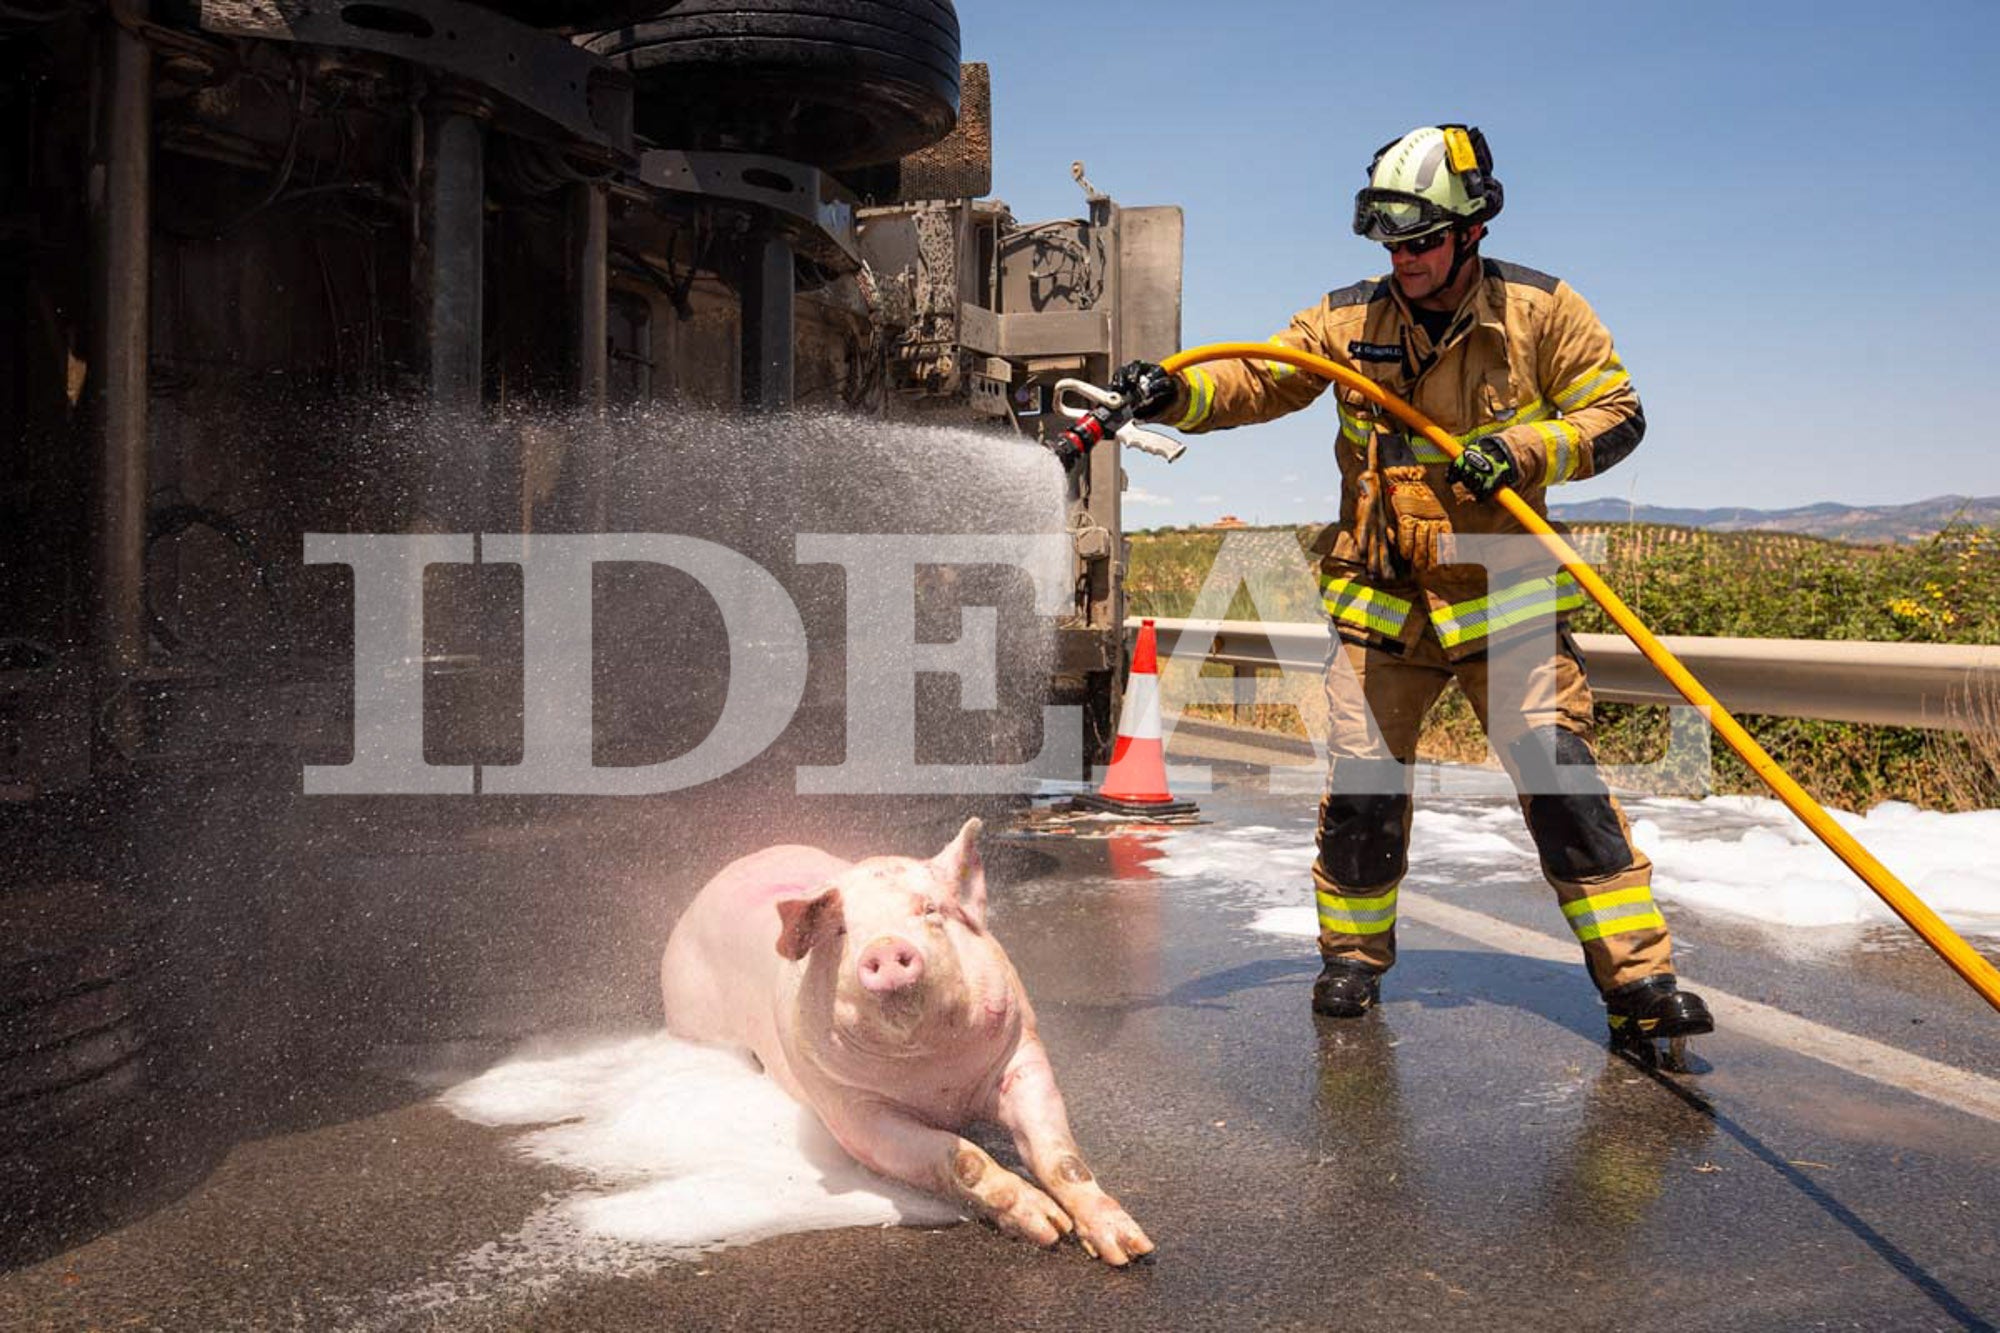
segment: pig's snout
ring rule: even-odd
[[[871,942],[862,953],[859,964],[860,978],[865,989],[878,995],[889,995],[915,985],[922,977],[924,966],[922,954],[911,941],[894,935],[885,935]]]

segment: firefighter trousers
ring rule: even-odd
[[[1321,954],[1385,971],[1395,960],[1396,899],[1405,870],[1412,815],[1413,766],[1422,720],[1448,683],[1456,679],[1514,785],[1544,872],[1600,992],[1673,970],[1670,934],[1650,892],[1651,863],[1631,841],[1625,816],[1597,773],[1593,743],[1592,700],[1583,663],[1566,629],[1534,646],[1501,646],[1474,659],[1452,662],[1429,628],[1403,652],[1334,640],[1325,675],[1329,714],[1329,775],[1320,809],[1314,874]]]

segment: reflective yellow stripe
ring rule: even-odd
[[[1550,471],[1549,484],[1560,484],[1569,481],[1575,473],[1582,459],[1581,433],[1566,423],[1556,423],[1562,427],[1556,448],[1554,464]]]
[[[1414,607],[1410,601],[1387,593],[1351,578],[1322,575],[1320,581],[1323,608],[1332,619],[1395,637],[1400,636]]]
[[[1454,604],[1431,616],[1441,644],[1448,649],[1460,647],[1505,629],[1561,611],[1573,610],[1584,603],[1584,593],[1567,571],[1558,571],[1555,575],[1528,579],[1476,598]]]
[[[1497,420],[1452,437],[1461,448],[1479,440],[1499,434],[1513,426],[1548,422],[1555,412],[1544,399],[1534,398],[1504,420]],[[1413,433],[1408,440],[1417,463],[1429,465],[1446,465],[1452,460],[1442,447],[1423,435]],[[1370,437],[1371,427],[1343,407],[1340,412],[1341,429],[1344,436],[1365,448]],[[1572,427],[1551,422],[1570,434],[1573,441],[1581,438]]]
[[[1559,420],[1536,422],[1534,428],[1547,445],[1547,459],[1544,476],[1544,485],[1560,484],[1570,478],[1581,459],[1581,433],[1572,425]]]
[[[1505,420],[1488,423],[1452,437],[1463,448],[1476,441],[1499,434],[1513,426],[1543,421],[1551,415],[1551,410],[1543,400],[1538,398],[1531,401]],[[1428,465],[1446,465],[1452,459],[1442,447],[1423,435],[1411,435],[1410,440],[1413,454],[1417,462]]]
[[[1184,373],[1189,392],[1189,407],[1185,415],[1175,425],[1177,429],[1188,430],[1195,429],[1205,421],[1212,410],[1214,398],[1214,383],[1212,378],[1202,367],[1192,367]]]
[[[1651,908],[1654,902],[1649,886],[1642,885],[1591,896],[1587,896],[1562,905],[1562,910],[1565,916],[1572,919],[1608,908],[1629,906],[1642,903]]]
[[[1338,918],[1331,918],[1323,912],[1319,918],[1322,928],[1341,934],[1362,935],[1385,933],[1393,929],[1394,919],[1380,922],[1352,922]]]
[[[1665,930],[1666,926],[1662,915],[1656,909],[1632,916],[1588,924],[1572,923],[1577,940],[1585,942],[1623,933],[1651,930]]]
[[[1365,896],[1334,894],[1322,889],[1316,891],[1316,896],[1322,907],[1335,911],[1365,913],[1377,913],[1383,910],[1394,910],[1399,894],[1399,885],[1377,895]]]
[[[1552,444],[1573,442],[1581,439],[1580,433],[1575,427],[1564,421],[1558,420],[1546,420],[1535,423],[1534,430]]]
[[[1666,929],[1664,919],[1659,912],[1649,887],[1643,885],[1587,897],[1563,904],[1562,910],[1578,940],[1585,942],[1628,932]]]
[[[1392,887],[1387,893],[1368,897],[1338,895],[1321,890],[1317,891],[1318,918],[1322,928],[1339,933],[1361,935],[1384,933],[1394,928],[1398,890]]]
[[[1531,400],[1505,419],[1488,423],[1456,437],[1461,445],[1501,432],[1511,427],[1545,420],[1553,415],[1553,411],[1543,399],[1536,398]]]
[[[1297,373],[1297,368],[1287,363],[1272,361],[1267,361],[1262,363],[1274,381],[1281,380]],[[1267,340],[1271,345],[1283,347],[1287,345],[1274,337]]]
[[[1628,383],[1630,378],[1619,359],[1615,357],[1606,365],[1574,382],[1556,395],[1557,408],[1565,412],[1577,410],[1608,395],[1619,387]]]

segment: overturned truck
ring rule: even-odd
[[[0,834],[7,860],[0,953],[0,1155],[10,1181],[81,1180],[192,1047],[237,1049],[234,1086],[282,1090],[356,1050],[320,1034],[388,1023],[402,1040],[437,1035],[424,1013],[477,1027],[474,978],[542,966],[566,928],[600,961],[614,926],[634,936],[615,968],[643,971],[664,908],[582,898],[556,924],[531,912],[514,947],[466,944],[445,893],[393,911],[368,897],[383,879],[465,881],[524,859],[508,830],[539,829],[535,846],[617,843],[598,814],[498,804],[300,807],[300,772],[353,746],[355,591],[304,566],[305,533],[518,534],[615,531],[636,488],[735,496],[739,529],[782,533],[801,522],[804,456],[783,451],[796,411],[989,432],[994,446],[1053,434],[1055,383],[1170,352],[1179,342],[1180,210],[1118,206],[1083,179],[1084,217],[1024,224],[993,198],[986,68],[963,63],[950,0],[109,0],[5,0],[0,16],[5,421],[0,423]],[[520,585],[437,589],[430,570],[419,605],[425,759],[499,762],[521,747]],[[1121,653],[1119,458],[1101,449],[1069,484],[1062,518],[1068,581],[1028,702],[1082,704],[1084,762],[1109,752]],[[739,476],[681,475],[719,456],[647,446],[680,413],[770,456]],[[669,630],[637,672],[674,681],[727,674]],[[302,848],[364,843],[394,864],[343,868],[347,898]],[[918,456],[897,476],[942,492],[965,482]],[[551,876],[630,882],[629,866],[567,864]],[[843,690],[816,665],[801,718]],[[684,588],[656,594],[662,617],[698,616]],[[838,755],[840,737],[817,733],[789,756]],[[642,717],[638,704],[600,710],[599,728]]]

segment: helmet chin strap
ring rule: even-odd
[[[1478,224],[1454,224],[1454,259],[1442,284],[1442,289],[1448,290],[1454,286],[1464,264],[1478,254],[1478,241],[1466,241],[1472,226]]]

